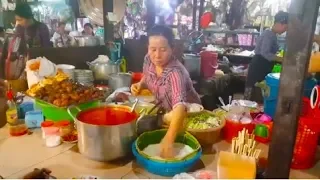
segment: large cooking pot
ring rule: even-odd
[[[109,87],[113,90],[115,90],[119,88],[126,87],[131,87],[132,80],[132,76],[131,73],[114,73],[109,75],[109,79],[108,83]]]
[[[129,106],[109,104],[100,107],[92,108],[79,112],[74,118],[76,126],[78,133],[78,146],[80,153],[90,159],[98,161],[109,161],[123,157],[127,155],[131,152],[130,148],[132,143],[136,137],[136,121],[139,115],[135,112],[131,113]],[[69,114],[73,116],[71,110],[75,109],[75,106],[73,106],[68,108]]]
[[[107,80],[109,79],[109,75],[112,74],[120,72],[120,67],[119,62],[113,62],[109,61],[107,62],[97,62],[93,63],[91,62],[87,62],[88,65],[90,69],[91,70],[93,71],[94,79],[97,80]]]

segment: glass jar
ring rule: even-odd
[[[45,130],[46,128],[53,127],[54,126],[54,122],[50,121],[45,121],[41,123],[42,137],[44,140],[45,138]]]
[[[12,125],[9,124],[8,127],[9,125],[9,134],[12,136],[20,136],[24,135],[28,133],[28,128],[24,122],[24,120],[20,119],[22,120],[18,120],[18,122],[16,124]]]
[[[55,147],[61,144],[61,139],[59,129],[58,127],[51,126],[53,127],[49,127],[44,129],[45,133],[45,143],[47,147]]]
[[[56,123],[56,125],[59,129],[60,127],[60,136],[63,137],[71,133],[73,129],[70,122],[71,121],[65,120],[61,121],[60,121]]]

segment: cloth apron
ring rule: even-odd
[[[255,83],[265,80],[266,75],[267,75],[272,72],[272,69],[274,65],[274,62],[268,60],[262,56],[260,55],[255,55],[252,60],[249,66],[246,82],[245,99],[255,101],[259,103],[263,102],[263,100],[262,93],[260,88],[255,87]]]

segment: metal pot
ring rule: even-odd
[[[131,152],[131,145],[136,137],[136,120],[138,116],[134,111],[133,113],[137,115],[137,117],[126,123],[117,125],[95,125],[82,122],[81,117],[81,113],[87,113],[94,109],[89,109],[84,111],[78,110],[79,112],[75,118],[70,111],[77,107],[73,106],[68,108],[68,112],[74,119],[76,126],[78,134],[78,146],[80,153],[90,159],[98,161],[109,161],[114,160],[127,155]],[[97,108],[111,108],[117,111],[117,110],[126,111],[130,112],[130,107],[121,105],[112,105],[108,104]]]
[[[98,62],[94,63],[88,62],[87,63],[91,71],[92,69],[94,76],[95,81],[96,80],[107,80],[109,79],[109,75],[111,74],[120,72],[120,67],[119,63],[115,63],[108,61],[110,62]]]
[[[126,87],[130,87],[132,82],[132,77],[131,73],[113,73],[115,74],[110,74],[109,79],[109,83],[108,81],[109,87],[113,90],[115,90],[119,88]]]
[[[201,75],[201,65],[200,56],[192,54],[184,54],[184,65],[185,67],[188,71],[190,75],[191,79],[198,79]]]

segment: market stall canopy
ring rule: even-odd
[[[104,25],[103,20],[103,0],[80,0],[80,7],[81,9],[84,13],[91,21],[100,26],[102,26]],[[120,21],[123,17],[125,13],[126,4],[126,0],[113,0],[113,10],[112,21],[114,21],[116,23]],[[108,17],[111,19],[111,16]]]

